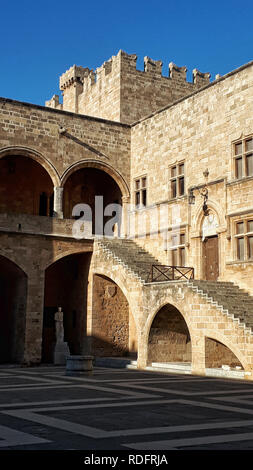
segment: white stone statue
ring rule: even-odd
[[[67,364],[66,363],[66,358],[70,353],[69,348],[67,342],[64,342],[64,334],[63,315],[62,308],[58,306],[58,311],[56,312],[54,316],[56,332],[56,342],[54,352],[54,364],[61,365]]]
[[[62,308],[60,307],[58,307],[58,311],[56,312],[54,317],[55,321],[56,333],[56,343],[63,343],[64,341],[64,330],[63,319],[63,315]]]

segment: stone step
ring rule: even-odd
[[[103,367],[108,368],[106,367],[113,368],[120,368],[118,369],[126,368],[129,366],[136,366],[137,364],[136,360],[130,359],[132,358],[116,357],[96,357],[94,362],[94,366],[97,367]]]

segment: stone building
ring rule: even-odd
[[[121,51],[95,71],[74,65],[59,78],[64,102],[56,94],[44,107],[0,97],[0,362],[37,363],[52,361],[55,338],[54,315],[60,305],[64,313],[65,338],[73,355],[89,350],[97,357],[123,357],[136,358],[138,369],[159,363],[188,363],[193,374],[204,374],[225,364],[232,368],[241,367],[246,379],[253,379],[253,89],[253,61],[210,82],[210,74],[194,70],[192,83],[186,80],[187,69],[170,63],[168,76],[162,76],[162,62],[144,58],[144,71],[136,70],[136,56]],[[114,207],[119,206],[120,214],[116,219]],[[112,231],[111,237],[105,229],[106,224]]]

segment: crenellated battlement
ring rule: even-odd
[[[170,62],[169,65],[169,77],[173,80],[187,81],[186,80],[187,67],[183,66],[184,67],[179,67],[172,62]]]
[[[61,75],[60,80],[60,90],[65,90],[66,88],[71,86],[76,83],[83,83],[84,77],[88,76],[90,72],[89,68],[84,68],[80,66],[73,65],[73,66],[69,68],[66,72]]]
[[[210,82],[211,73],[203,73],[198,70],[199,69],[194,69],[193,72],[193,83],[197,85],[204,86]]]
[[[123,122],[131,123],[159,109],[176,101],[207,85],[210,81],[210,74],[193,69],[193,82],[187,82],[187,66],[179,67],[171,61],[168,66],[168,77],[162,74],[163,61],[155,60],[147,56],[144,57],[144,65],[143,70],[137,70],[137,55],[127,53],[121,50],[95,70],[74,65],[67,70],[60,78],[60,86],[63,96],[63,106],[59,102],[58,95],[54,95],[52,99],[46,102],[46,106]]]

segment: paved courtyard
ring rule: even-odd
[[[16,368],[0,367],[0,448],[12,450],[16,449],[41,450],[98,450],[153,451],[178,449],[187,450],[216,450],[253,449],[253,383],[242,381],[137,371],[124,369],[95,368],[93,375],[88,377],[65,377],[65,368],[49,366],[32,368]]]

